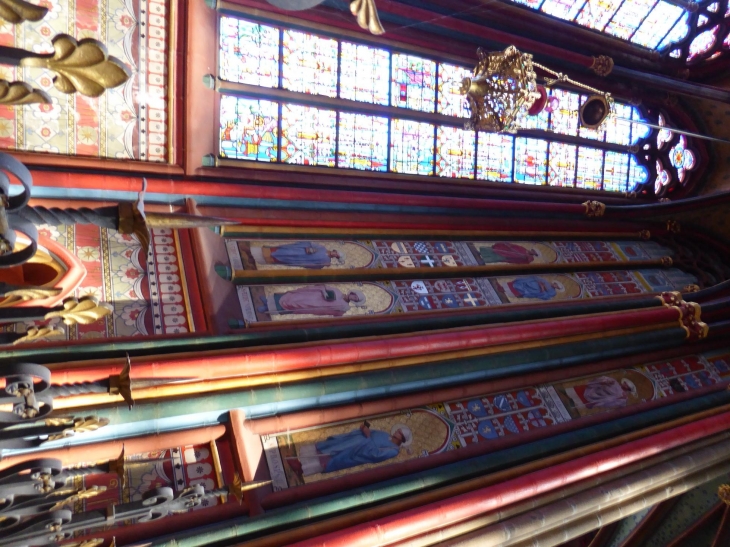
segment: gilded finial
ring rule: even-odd
[[[87,417],[71,419],[67,418],[51,418],[45,420],[45,424],[49,426],[69,426],[59,433],[49,435],[48,440],[58,440],[70,437],[80,433],[95,431],[100,428],[108,425],[109,420],[105,418],[99,418],[95,416],[87,416]]]
[[[48,12],[48,8],[30,3],[24,0],[0,0],[0,18],[12,24],[19,24],[28,21],[36,22],[42,20]]]
[[[121,395],[124,401],[128,404],[130,411],[134,405],[134,401],[132,395],[131,380],[130,376],[131,368],[131,361],[128,353],[127,356],[127,362],[120,373],[117,375],[111,375],[109,378],[109,393],[113,395]]]
[[[101,42],[89,38],[77,41],[69,35],[59,34],[53,40],[54,54],[30,54],[21,60],[20,65],[24,67],[32,67],[45,68],[55,72],[54,85],[59,91],[69,94],[78,92],[89,97],[97,97],[103,94],[107,89],[114,88],[126,82],[131,76],[131,71],[121,60],[109,55],[105,47]]]
[[[259,488],[271,484],[271,480],[243,482],[239,474],[235,472],[233,484],[228,485],[229,493],[235,497],[239,503],[242,503],[243,497],[243,492]]]

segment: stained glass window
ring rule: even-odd
[[[643,22],[638,30],[631,39],[632,42],[650,49],[656,49],[664,37],[672,28],[683,13],[682,8],[660,1],[655,7],[649,15]]]
[[[341,112],[339,119],[338,159],[337,166],[341,168],[349,168],[378,171],[387,171],[388,165],[388,118],[347,112]]]
[[[576,146],[552,141],[549,145],[548,184],[552,186],[559,186],[570,187],[574,186],[577,154]]]
[[[285,104],[282,108],[281,159],[286,163],[335,167],[336,130],[336,111],[320,109],[308,106]]]
[[[436,175],[445,177],[474,179],[475,146],[475,132],[453,127],[442,127],[437,127],[436,156]]]
[[[265,25],[228,17],[221,17],[220,24],[219,77],[224,80],[266,87],[278,87],[279,77],[279,29]]]
[[[520,113],[519,122],[523,128],[546,132],[542,138],[534,134],[505,135],[468,131],[458,124],[468,113],[459,90],[463,78],[471,73],[467,68],[405,53],[392,53],[384,48],[221,16],[219,76],[232,81],[225,93],[241,93],[220,97],[220,158],[431,176],[615,191],[641,190],[653,182],[661,193],[672,184],[685,182],[697,159],[687,140],[665,129],[659,131],[621,119],[642,120],[642,111],[630,105],[615,102],[615,114],[598,131],[579,127],[579,109],[587,96],[572,90],[550,88],[547,107],[535,117]],[[648,20],[659,5],[647,0],[625,0],[617,14],[607,20],[614,34],[628,35],[628,26],[637,22],[643,9]],[[578,6],[570,0],[546,0],[535,5],[560,17],[587,17],[591,9],[613,5],[610,0],[591,0]],[[235,82],[268,87],[280,87],[302,95],[297,99],[271,101],[245,96],[251,88],[236,89]],[[434,112],[453,117],[455,126],[430,124]],[[647,164],[659,158],[656,181],[651,181]],[[630,145],[638,145],[643,151],[638,159],[628,151]],[[364,104],[379,105],[377,114]],[[659,125],[667,125],[663,115],[658,115]],[[592,140],[587,147],[575,138]],[[624,147],[623,151],[607,148]]]
[[[576,187],[580,188],[598,190],[602,188],[603,160],[603,150],[585,147],[579,147],[578,152],[578,161],[576,179]]]
[[[460,93],[460,89],[463,78],[471,76],[471,70],[466,68],[445,63],[439,63],[438,68],[438,113],[446,115],[464,117],[469,117],[469,112],[466,106],[465,96]]]
[[[383,105],[387,105],[389,101],[389,82],[383,75],[389,73],[390,61],[390,53],[386,50],[343,41],[341,45],[340,66],[340,94],[341,98]]]
[[[506,135],[491,133],[479,132],[478,136],[477,155],[477,179],[484,180],[502,182],[512,182],[513,152],[514,138]]]
[[[402,54],[392,54],[391,92],[391,105],[426,112],[433,112],[435,108],[436,88],[436,65],[434,61],[412,55]]]
[[[220,102],[220,155],[228,158],[260,161],[277,161],[278,149],[278,104],[270,101],[223,96]]]
[[[282,81],[283,87],[292,91],[336,97],[337,89],[338,41],[333,39],[293,30],[284,30],[283,35],[283,54]]]
[[[689,32],[689,14],[685,13],[669,32],[659,45],[659,49],[663,50],[671,45],[684,39]]]
[[[558,133],[569,135],[576,136],[578,131],[578,114],[580,102],[580,96],[572,92],[560,89],[552,89],[551,96],[557,100],[557,104],[550,117],[551,129]]]
[[[434,128],[432,124],[408,120],[394,119],[391,122],[391,150],[390,167],[393,172],[426,175],[433,175]]]
[[[576,22],[582,25],[599,30],[603,30],[615,12],[621,4],[623,0],[588,0],[577,15]]]
[[[627,191],[628,170],[629,156],[628,154],[611,151],[606,151],[604,160],[603,189],[613,191]]]
[[[714,45],[717,39],[717,34],[719,30],[719,26],[715,26],[714,28],[705,31],[697,35],[691,43],[689,49],[689,53],[688,60],[692,60],[709,51]]]
[[[656,3],[656,0],[635,0],[632,2],[624,2],[613,17],[606,27],[606,32],[620,38],[626,40],[630,38],[639,27],[644,18],[647,16]]]
[[[573,0],[545,0],[541,7],[541,11],[553,16],[569,21],[573,20],[582,6],[582,2],[576,2]]]
[[[527,184],[533,184],[542,185],[546,183],[547,149],[548,145],[547,141],[537,139],[519,138],[515,138],[515,145],[514,176],[516,182]]]

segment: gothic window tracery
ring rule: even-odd
[[[616,102],[616,115],[597,131],[579,125],[578,113],[587,96],[570,89],[549,89],[548,107],[536,116],[522,115],[519,133],[500,135],[463,130],[463,121],[469,114],[460,91],[461,79],[472,72],[468,67],[408,51],[398,51],[372,44],[222,15],[220,19],[219,79],[226,82],[221,86],[219,158],[225,159],[425,176],[624,192],[639,192],[662,195],[689,180],[697,161],[671,159],[681,154],[672,132],[653,130],[626,120],[658,122],[648,112],[629,104]],[[681,150],[691,155],[691,143],[684,138]],[[655,183],[662,172],[662,184]]]

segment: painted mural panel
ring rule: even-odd
[[[262,442],[275,490],[279,490],[328,479],[377,467],[455,450],[478,443],[489,443],[502,438],[540,429],[656,399],[669,397],[723,381],[714,363],[723,359],[710,356],[694,355],[678,359],[520,389],[435,404],[413,409],[330,425],[262,437]]]
[[[655,242],[647,241],[465,241],[373,240],[351,241],[321,240],[251,240],[227,239],[226,243],[230,261],[234,269],[257,270],[300,269],[402,268],[452,267],[495,264],[537,264],[591,262],[627,262],[653,259],[674,255],[672,250]]]
[[[244,318],[250,322],[352,317],[352,316],[487,307],[515,303],[534,303],[617,295],[651,293],[679,289],[689,283],[695,282],[695,277],[675,269],[664,270],[614,271],[489,277],[336,283],[237,286],[237,292]]]
[[[76,225],[52,227],[43,225],[39,229],[39,234],[59,245],[61,249],[77,258],[79,272],[73,290],[69,295],[77,297],[92,296],[113,306],[113,314],[88,325],[63,326],[66,338],[70,340],[154,335],[193,332],[201,326],[195,324],[182,255],[182,243],[176,231],[165,229],[153,229],[149,253],[145,264],[141,246],[135,237],[90,225]],[[4,328],[14,329],[19,333],[29,325],[15,324]]]
[[[54,88],[51,71],[33,68],[3,67],[1,77],[9,81],[20,80],[49,93],[53,104],[18,107],[0,105],[0,147],[26,151],[160,162],[167,162],[168,104],[168,44],[170,32],[169,17],[170,0],[94,0],[82,2],[67,0],[46,0],[42,4],[50,9],[44,20],[14,25],[0,21],[0,45],[12,46],[41,53],[54,52],[50,41],[60,33],[71,34],[75,39],[94,38],[105,44],[110,54],[123,61],[132,70],[132,78],[122,86],[109,90],[99,98],[63,94]]]

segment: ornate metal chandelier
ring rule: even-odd
[[[593,93],[580,109],[581,124],[590,128],[598,128],[613,112],[613,100],[610,94],[573,80],[566,75],[534,62],[531,54],[520,52],[515,46],[510,46],[503,51],[487,52],[481,48],[477,49],[478,61],[471,77],[463,78],[461,92],[466,95],[471,115],[465,126],[468,129],[492,132],[513,132],[520,129],[519,122],[520,114],[524,111],[531,115],[535,115],[542,111],[548,100],[546,89],[558,83],[568,83]],[[553,77],[545,78],[543,86],[537,83],[536,67]]]

